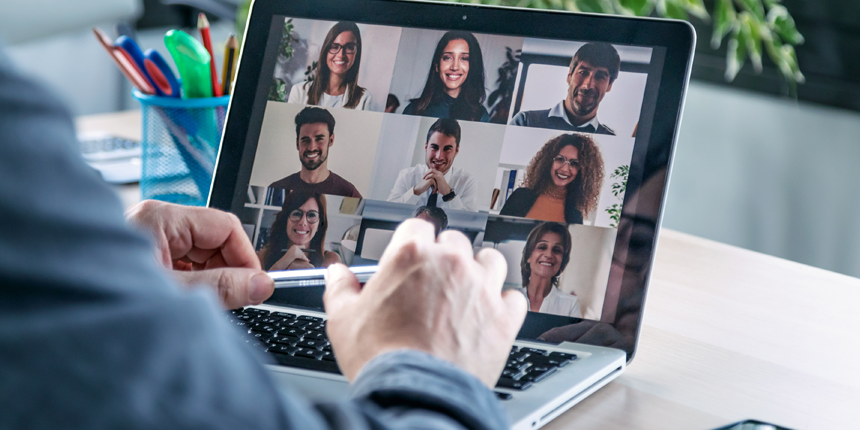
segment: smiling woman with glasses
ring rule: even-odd
[[[588,135],[576,133],[559,135],[546,143],[537,153],[528,165],[522,187],[515,190],[505,203],[500,214],[549,221],[563,222],[569,224],[582,224],[584,219],[596,209],[604,177],[604,163],[598,147]]]
[[[327,228],[326,201],[324,195],[308,193],[293,192],[287,195],[281,211],[277,215],[270,229],[270,237],[268,241],[258,254],[262,266],[266,271],[305,269],[324,267],[341,260],[337,254],[324,249],[325,236]]]
[[[292,87],[289,97],[287,102],[330,107],[339,107],[363,110],[369,109],[371,97],[370,92],[357,84],[361,61],[362,47],[360,31],[357,25],[351,22],[338,22],[329,31],[324,40],[319,56],[317,69],[312,80],[300,82]]]

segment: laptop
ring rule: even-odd
[[[269,353],[275,363],[269,367],[277,381],[317,399],[336,400],[349,394],[325,334],[324,267],[334,262],[346,263],[364,282],[370,278],[397,225],[415,216],[432,222],[437,230],[458,230],[471,240],[475,250],[492,247],[501,253],[509,263],[504,288],[521,291],[529,301],[530,310],[495,390],[517,430],[539,428],[621,374],[635,355],[643,308],[695,44],[695,31],[686,22],[445,3],[380,0],[256,0],[251,11],[208,205],[238,215],[264,267],[276,281],[276,291],[266,304],[232,311],[236,325],[249,332],[249,342]]]

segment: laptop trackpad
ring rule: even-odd
[[[278,387],[287,389],[293,392],[299,392],[306,396],[311,400],[330,401],[337,401],[349,399],[349,384],[344,380],[333,379],[335,377],[324,374],[314,377],[312,372],[307,372],[300,370],[296,370],[295,373],[291,369],[270,367],[269,371]]]

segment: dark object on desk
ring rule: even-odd
[[[767,423],[761,421],[755,420],[747,420],[735,423],[734,423],[727,426],[718,428],[713,430],[793,430],[789,428]]]
[[[288,366],[337,374],[341,374],[326,333],[326,321],[318,317],[282,312],[270,312],[266,310],[248,307],[231,311],[230,316],[234,323],[249,334],[247,342],[270,354],[278,364]],[[555,374],[560,368],[564,368],[577,360],[577,355],[539,349],[513,346],[505,367],[496,387],[519,391],[526,390]],[[497,396],[503,400],[512,398],[511,394],[496,392]]]
[[[81,153],[85,161],[92,167],[97,170],[106,182],[116,184],[123,184],[139,182],[141,175],[141,143],[139,142],[103,133],[91,133],[78,136]]]

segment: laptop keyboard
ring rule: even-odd
[[[319,317],[281,312],[274,312],[253,308],[235,309],[230,312],[231,318],[240,328],[247,329],[249,335],[247,342],[272,356],[278,364],[286,366],[337,374],[341,373],[337,365],[336,360],[325,330],[326,320]],[[577,359],[577,355],[533,348],[513,346],[504,369],[496,387],[519,391],[523,391],[553,375],[560,369]],[[507,400],[512,397],[509,393],[495,392],[500,399]]]

